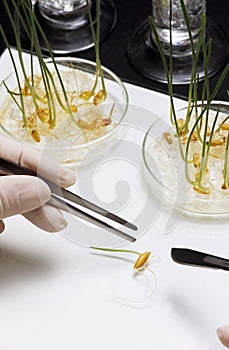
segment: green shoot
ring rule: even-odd
[[[96,103],[101,103],[104,99],[105,101],[107,93],[106,91],[106,87],[104,81],[103,73],[101,65],[99,47],[100,49],[99,41],[100,43],[100,19],[101,5],[100,0],[96,0],[96,11],[97,15],[96,30],[96,32],[94,28],[92,16],[90,6],[89,0],[86,0],[88,8],[89,21],[91,28],[92,35],[95,46],[96,66],[96,74],[95,72],[96,77],[95,80],[94,85],[88,95],[88,99],[92,96],[93,96],[95,91],[98,84],[99,76],[101,80],[101,83],[102,89],[99,94],[99,95],[95,97],[96,101]]]
[[[165,54],[164,53],[162,45],[158,35],[156,27],[151,16],[149,18],[149,22],[158,47],[159,52],[161,57],[164,68],[165,73],[168,85],[168,88],[170,99],[171,115],[170,113],[171,119],[171,124],[175,123],[176,130],[177,134],[179,134],[179,130],[178,123],[176,116],[176,111],[173,98],[173,87],[171,79],[170,80],[171,72],[170,73],[169,70]],[[179,147],[182,158],[184,157],[183,155],[183,151],[182,147],[179,136],[178,139]]]
[[[90,247],[91,249],[112,253],[124,253],[133,254],[138,256],[134,263],[133,268],[135,274],[141,274],[146,278],[147,284],[151,290],[150,294],[143,299],[141,300],[131,300],[122,298],[118,298],[118,299],[126,302],[137,303],[143,302],[147,300],[152,296],[155,291],[157,287],[157,280],[156,276],[154,272],[149,266],[150,261],[153,256],[151,256],[151,252],[150,251],[146,251],[142,253],[139,252],[134,250],[124,249],[103,248],[101,247]],[[153,288],[147,276],[143,273],[147,271],[153,276],[154,280],[154,286]],[[155,262],[158,263],[160,259],[156,259]]]

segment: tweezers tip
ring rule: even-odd
[[[126,227],[131,229],[135,231],[139,230],[137,229],[139,228],[135,225],[129,222],[128,221],[125,225]]]
[[[122,218],[112,213],[108,212],[107,211],[106,216],[107,218],[120,224],[123,226],[124,226],[133,230],[136,231],[138,230],[137,226]]]

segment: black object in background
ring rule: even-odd
[[[224,258],[194,250],[185,248],[172,248],[171,251],[171,256],[174,261],[180,264],[194,266],[199,267],[203,267],[216,269],[220,269],[224,270],[229,271],[229,260]]]
[[[137,72],[132,66],[128,59],[126,49],[130,38],[134,31],[151,13],[151,0],[146,0],[142,1],[136,0],[113,0],[118,15],[116,26],[106,40],[101,43],[100,50],[102,64],[116,73],[123,81],[131,83],[154,90],[165,93],[167,93],[167,85],[164,83],[160,83],[146,78]],[[207,18],[209,18],[219,26],[224,32],[227,38],[227,46],[229,46],[228,42],[229,40],[229,23],[228,19],[229,11],[229,0],[223,0],[219,1],[211,0],[207,0]],[[4,12],[4,7],[1,0],[0,1],[0,22],[6,32],[12,46],[14,44],[12,30],[8,23],[6,14]],[[187,98],[188,94],[188,85],[174,85],[174,95],[183,98]],[[229,89],[229,78],[228,76],[223,85],[216,98],[219,100],[228,100],[227,90]],[[95,58],[94,48],[89,49],[79,53],[71,53],[71,56],[79,57],[94,60]],[[210,86],[212,90],[219,78],[221,72],[219,72],[210,79]],[[0,41],[0,54],[4,49],[4,45],[2,41]],[[26,43],[23,47],[27,50]],[[229,62],[229,56],[225,59]]]

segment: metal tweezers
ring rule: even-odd
[[[87,221],[112,233],[117,235],[122,238],[131,242],[136,241],[136,238],[122,231],[106,222],[101,219],[105,218],[132,230],[137,231],[137,227],[133,224],[118,216],[110,212],[71,192],[61,187],[35,172],[29,169],[17,164],[11,162],[0,157],[0,175],[28,175],[38,177],[47,183],[51,190],[51,198],[48,203],[52,206],[67,212],[74,215],[79,218]],[[94,216],[88,212],[87,211],[92,211],[102,217],[101,218]],[[78,205],[81,209],[71,204],[72,203]],[[86,213],[82,208],[87,209]]]

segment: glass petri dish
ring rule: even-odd
[[[35,103],[31,94],[23,98],[26,111],[27,123],[35,123],[33,129],[38,131],[40,139],[39,141],[31,137],[31,133],[26,130],[25,123],[22,117],[20,99],[17,95],[18,79],[22,88],[25,80],[23,70],[18,70],[17,75],[13,72],[5,78],[0,87],[0,122],[1,132],[6,133],[20,141],[30,145],[32,147],[36,148],[65,165],[73,165],[79,163],[86,157],[88,162],[90,159],[90,151],[96,147],[97,156],[106,151],[109,146],[109,142],[105,142],[111,138],[116,139],[122,136],[119,132],[119,127],[127,111],[128,105],[128,94],[122,82],[113,72],[102,66],[102,72],[104,79],[107,94],[105,99],[100,103],[94,103],[94,98],[99,95],[103,88],[100,78],[93,95],[88,99],[84,97],[93,88],[96,77],[96,63],[87,60],[75,58],[61,57],[54,59],[56,64],[64,86],[70,108],[72,112],[71,117],[67,110],[65,96],[57,73],[54,65],[51,59],[46,60],[47,66],[52,76],[54,82],[52,86],[52,96],[55,108],[55,127],[50,128],[49,122],[43,122],[41,117],[37,111],[36,103],[40,109],[41,114],[48,109],[48,105],[45,93],[44,84],[41,77],[40,65],[36,64],[33,65],[33,70],[34,82],[37,88],[37,97],[35,97]],[[26,74],[29,78],[31,84],[31,66],[26,66]],[[13,98],[9,95],[9,90],[14,92]],[[92,151],[94,159],[95,154]],[[56,96],[57,91],[58,99]]]
[[[177,136],[174,126],[171,125],[167,118],[158,118],[151,126],[148,130],[144,138],[142,150],[144,174],[151,189],[152,195],[158,197],[167,206],[190,216],[203,217],[212,217],[229,216],[229,189],[223,189],[222,187],[224,180],[223,173],[225,158],[225,142],[219,145],[210,148],[207,169],[207,174],[204,184],[209,189],[209,193],[203,193],[194,189],[194,185],[189,183],[187,180],[185,169],[185,164],[182,159]],[[209,116],[209,124],[213,123],[214,118],[216,115],[218,106],[221,106],[218,118],[218,122],[215,131],[223,120],[227,120],[229,111],[229,103],[215,101],[211,104]],[[188,159],[189,174],[193,181],[198,170],[192,163],[193,155],[201,151],[201,145],[196,142],[190,152]],[[187,110],[185,107],[176,112],[178,118],[184,118]],[[184,154],[185,154],[187,143],[180,144]],[[222,139],[226,137],[227,133],[222,134]]]

